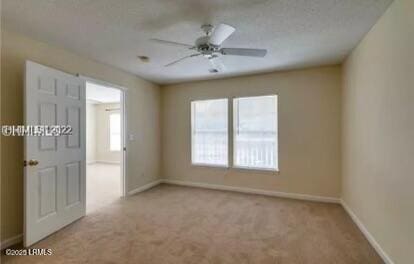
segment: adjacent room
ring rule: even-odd
[[[414,264],[414,178],[411,167],[414,157],[414,0],[231,0],[227,1],[175,0],[91,0],[87,1],[47,0],[1,0],[1,6],[1,215],[1,263],[205,263],[356,264]]]
[[[86,207],[87,213],[93,211],[111,203],[123,196],[123,154],[121,150],[122,135],[121,130],[121,91],[115,88],[112,88],[90,82],[86,82],[86,181]]]

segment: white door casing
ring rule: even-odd
[[[25,78],[25,125],[69,125],[73,128],[72,135],[55,137],[45,136],[38,137],[30,136],[25,136],[25,161],[32,160],[38,161],[38,165],[25,167],[24,184],[25,203],[24,210],[24,245],[27,247],[85,215],[86,199],[86,162],[85,107],[86,103],[85,96],[85,82],[80,78],[27,60]]]

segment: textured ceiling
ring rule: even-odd
[[[6,29],[13,30],[54,45],[62,47],[89,58],[112,65],[157,83],[167,83],[223,77],[329,64],[340,63],[383,13],[392,0],[235,0],[229,1],[215,0],[45,0],[3,0],[2,20]],[[203,34],[199,27],[205,23],[227,23],[236,28],[236,32],[224,43],[224,47],[264,48],[269,50],[266,58],[255,58],[228,56],[220,58],[227,69],[221,73],[208,73],[210,65],[204,57],[196,57],[166,69],[163,65],[193,52],[184,48],[168,47],[148,41],[151,37],[193,44],[196,38]],[[145,55],[150,57],[150,62],[144,63],[137,59],[137,55]]]
[[[100,85],[88,82],[86,84],[86,99],[96,102],[101,103],[111,103],[120,102],[121,98],[121,94],[120,90]]]

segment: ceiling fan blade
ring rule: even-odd
[[[218,26],[214,28],[213,32],[211,34],[209,41],[209,43],[213,45],[219,46],[236,30],[233,27],[226,24],[219,24]]]
[[[267,54],[267,50],[263,49],[256,49],[238,48],[223,48],[219,51],[224,55],[229,55],[244,56],[259,57],[263,57]]]
[[[181,58],[165,65],[164,67],[168,67],[173,65],[184,60],[189,58],[194,57],[201,55],[201,53],[196,53],[198,54],[192,54]]]
[[[217,70],[219,72],[223,72],[227,69],[226,68],[220,59],[221,58],[215,57],[217,58],[213,58],[209,59],[209,61],[213,69]]]
[[[192,48],[195,46],[187,44],[183,43],[176,42],[172,41],[163,40],[159,39],[151,39],[149,40],[157,43],[171,46],[182,47]]]

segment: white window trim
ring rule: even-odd
[[[240,166],[233,165],[232,168],[240,170],[254,171],[271,172],[279,172],[279,169],[267,168],[254,167]]]
[[[230,168],[229,165],[225,165],[215,164],[202,163],[192,162],[191,165],[197,167],[206,167],[217,168],[226,169]]]
[[[233,97],[231,106],[232,110],[232,131],[231,135],[232,147],[232,158],[231,165],[232,163],[232,168],[236,169],[253,171],[274,172],[279,172],[279,124],[278,126],[279,120],[279,98],[278,94],[268,94],[264,95],[244,96],[237,97]],[[235,165],[236,151],[235,137],[236,125],[238,122],[238,118],[235,114],[239,112],[235,110],[235,102],[237,99],[250,98],[267,97],[276,96],[276,116],[277,120],[276,125],[276,144],[277,146],[275,152],[275,160],[276,168],[272,168],[254,167]]]
[[[227,157],[226,164],[214,164],[206,163],[194,162],[194,147],[193,149],[194,143],[194,132],[193,134],[194,128],[195,120],[193,108],[195,104],[194,103],[198,102],[216,100],[223,100],[225,99],[228,107],[230,99],[225,97],[221,97],[219,98],[204,99],[196,100],[191,100],[190,103],[190,135],[191,139],[190,152],[190,160],[191,166],[201,167],[205,167],[226,169],[230,168],[230,151],[229,146],[230,148],[229,133],[230,133],[229,128],[230,123],[229,114],[229,110],[227,107]]]

